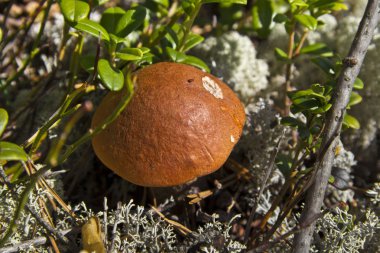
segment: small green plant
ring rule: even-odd
[[[24,150],[18,145],[17,145],[13,143],[4,141],[0,141],[0,164],[1,166],[5,165],[8,161],[27,161],[28,157]],[[2,108],[0,108],[0,137],[1,137],[5,130],[8,122],[8,114],[6,110]]]

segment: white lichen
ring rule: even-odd
[[[369,210],[366,211],[364,221],[355,221],[355,217],[346,210],[336,208],[334,213],[328,213],[322,218],[317,221],[316,232],[314,238],[314,252],[323,252],[346,253],[346,252],[353,253],[357,253],[364,248],[366,241],[370,240],[373,236],[380,228],[380,223],[379,218],[373,211]]]
[[[278,113],[274,111],[272,107],[273,103],[272,101],[260,98],[256,103],[248,104],[245,109],[247,118],[243,134],[235,150],[243,153],[250,163],[250,169],[255,176],[256,181],[260,183],[263,179],[270,163],[273,158],[273,150],[275,149],[280,138],[283,134],[284,128],[280,123],[280,117]]]
[[[208,38],[202,43],[194,49],[194,53],[200,58],[204,60],[211,68],[211,72],[222,79],[226,83],[237,92],[240,97],[243,101],[248,101],[258,93],[266,88],[268,83],[267,78],[269,74],[267,62],[261,59],[257,59],[257,55],[256,50],[252,42],[248,37],[235,32],[228,32],[219,37],[212,37]]]

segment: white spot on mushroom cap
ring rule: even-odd
[[[203,76],[202,79],[203,87],[215,97],[219,99],[223,99],[223,94],[221,89],[216,82],[211,79],[211,78],[207,76]]]
[[[234,143],[235,143],[235,139],[233,135],[231,135],[230,138],[231,142]]]

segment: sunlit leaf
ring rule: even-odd
[[[173,62],[177,62],[181,63],[182,62],[186,59],[186,55],[183,53],[177,51],[171,48],[167,47],[166,46],[166,51],[168,54],[168,55]]]
[[[67,20],[71,22],[77,22],[86,18],[87,18],[88,15],[90,11],[90,7],[88,3],[84,1],[76,0],[62,0],[60,3],[61,10],[63,15],[66,19]]]
[[[94,4],[97,6],[103,5],[104,4],[108,2],[110,0],[94,0]]]
[[[275,48],[275,54],[277,59],[284,61],[289,61],[289,57],[288,57],[287,53],[285,53],[282,49],[278,48]]]
[[[343,124],[350,128],[357,129],[361,128],[360,127],[360,124],[358,120],[354,117],[348,114],[345,114],[343,121]]]
[[[146,8],[145,8],[141,6],[138,6],[134,8],[127,11],[126,12],[120,20],[117,28],[118,32],[117,35],[120,37],[124,37],[126,36],[133,31],[134,31],[142,25],[145,19],[147,12]]]
[[[141,49],[137,48],[125,48],[118,52],[116,52],[116,56],[121,59],[126,61],[130,61],[139,60],[143,57],[143,53]]]
[[[210,70],[206,63],[200,59],[196,57],[192,56],[186,56],[185,60],[182,61],[182,63],[188,64],[199,68],[203,70],[203,71],[210,72]]]
[[[125,15],[126,11],[119,7],[113,7],[106,9],[103,13],[100,21],[100,25],[101,25],[106,29],[108,33],[116,35],[118,35],[119,32],[126,27],[127,23],[123,22],[123,23],[119,21],[122,19],[123,15]]]
[[[188,34],[185,44],[183,48],[184,53],[185,52],[189,50],[200,43],[204,40],[204,39],[205,38],[200,35],[189,33],[191,34]]]
[[[2,163],[1,161],[27,161],[28,159],[28,157],[24,150],[19,146],[13,143],[2,141],[4,142],[0,142],[0,164]]]
[[[3,133],[5,129],[8,122],[8,114],[6,110],[2,108],[0,108],[0,138]]]
[[[333,56],[333,52],[323,43],[316,43],[306,46],[304,46],[300,51],[301,54],[306,54],[319,55],[325,57],[331,57]]]
[[[348,106],[352,106],[358,104],[362,101],[362,97],[357,93],[356,92],[352,92],[350,96],[350,100],[349,101]]]
[[[202,3],[227,3],[242,4],[246,5],[247,4],[247,0],[202,0]]]
[[[300,15],[295,15],[294,18],[301,24],[310,30],[315,30],[317,28],[318,24],[318,23],[317,19],[316,19],[310,15],[302,14],[298,14]]]
[[[106,87],[112,91],[117,91],[121,90],[124,84],[124,77],[123,73],[119,70],[112,67],[109,61],[108,61],[104,59],[100,59],[98,63],[98,71],[100,78],[105,86]]]
[[[364,84],[362,80],[360,78],[356,78],[354,83],[353,86],[354,89],[358,89],[359,90],[364,88]]]
[[[311,89],[314,93],[321,94],[321,95],[324,94],[325,90],[325,87],[319,84],[313,84],[311,87]]]
[[[86,32],[96,37],[97,37],[101,36],[101,39],[108,41],[110,41],[110,38],[108,32],[99,24],[91,20],[87,19],[82,19],[84,20],[81,20],[73,27],[81,31]]]

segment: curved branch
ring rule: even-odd
[[[353,41],[348,55],[343,62],[344,65],[339,77],[333,99],[332,107],[328,114],[324,131],[320,154],[317,159],[315,170],[314,182],[311,186],[307,193],[305,206],[300,219],[300,225],[309,223],[320,212],[329,178],[331,174],[331,170],[334,159],[334,151],[340,134],[343,118],[350,96],[354,82],[359,73],[361,66],[379,20],[379,0],[369,0],[365,11],[357,32]],[[293,248],[293,252],[298,253],[305,253],[309,252],[311,241],[315,226],[315,221],[308,226],[300,230],[295,236]]]

